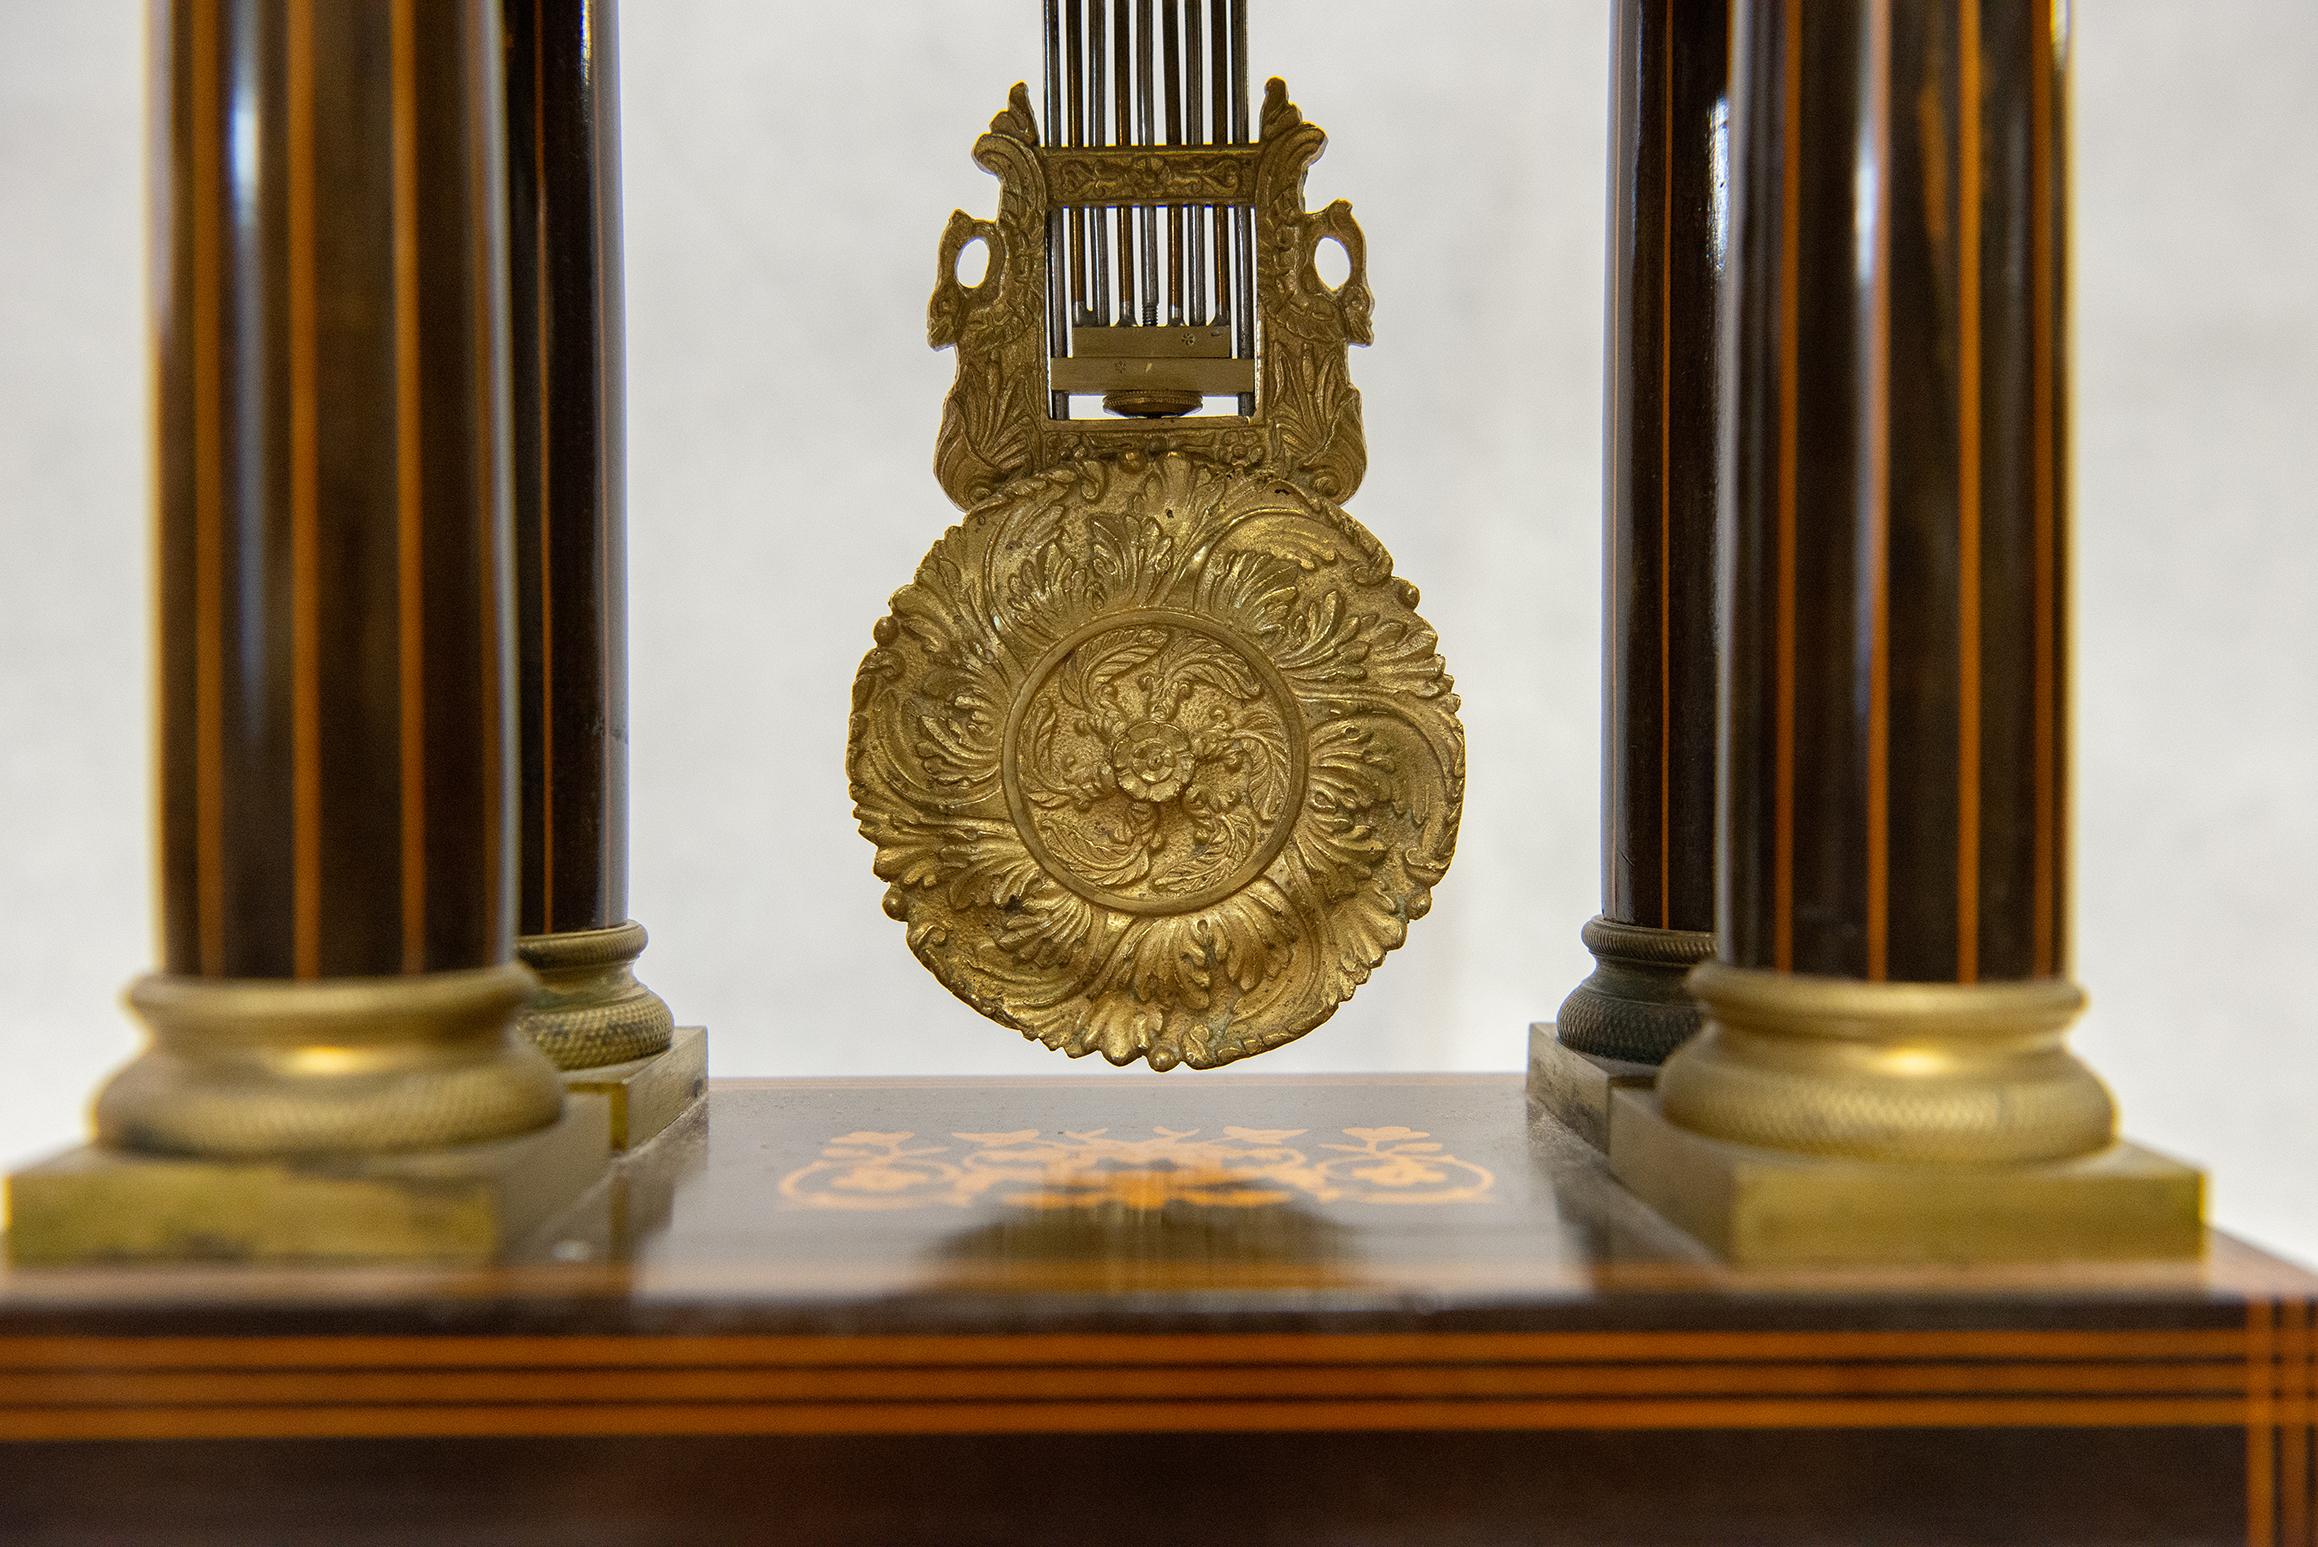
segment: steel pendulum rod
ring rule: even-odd
[[[1099,148],[1106,143],[1107,131],[1106,24],[1108,8],[1107,0],[1090,0],[1088,52],[1088,98],[1089,144]],[[1097,325],[1109,325],[1113,319],[1109,257],[1109,224],[1105,211],[1098,207],[1087,212],[1092,232],[1093,315]]]
[[[1183,145],[1183,73],[1178,10],[1172,2],[1163,11],[1166,143],[1171,146]],[[1167,319],[1169,325],[1181,325],[1184,320],[1184,225],[1182,208],[1171,205],[1167,208],[1168,238]]]
[[[1085,145],[1083,66],[1083,0],[1068,0],[1065,60],[1068,105],[1067,116],[1068,145],[1076,149]],[[1072,208],[1067,218],[1072,324],[1083,325],[1089,321],[1086,259],[1087,243],[1086,213],[1083,208]]]
[[[1068,261],[1064,211],[1050,208],[1048,219],[1048,352],[1051,359],[1067,355],[1069,326],[1066,269]],[[1044,139],[1049,146],[1056,142],[1063,120],[1061,0],[1044,0]],[[1050,414],[1056,418],[1069,418],[1069,394],[1050,391]]]
[[[1207,129],[1202,61],[1201,0],[1183,0],[1185,33],[1186,121],[1186,142],[1195,145],[1213,144],[1216,138]],[[1207,321],[1205,302],[1207,288],[1205,240],[1206,208],[1202,206],[1187,209],[1188,263],[1190,278],[1187,290],[1186,321],[1199,326]]]
[[[1213,137],[1219,143],[1228,140],[1230,49],[1226,0],[1209,0],[1210,10],[1211,88]],[[1233,252],[1231,237],[1232,217],[1230,205],[1212,207],[1212,226],[1215,320],[1228,331],[1233,328],[1236,314],[1233,292],[1237,260]]]
[[[1249,120],[1248,61],[1246,0],[1228,0],[1231,32],[1231,130],[1234,144],[1250,144],[1253,139]],[[1256,345],[1254,278],[1256,259],[1254,209],[1245,205],[1237,210],[1237,245],[1241,260],[1237,277],[1239,297],[1239,353],[1246,358],[1254,358]],[[1253,394],[1241,395],[1241,413],[1252,415],[1256,409]]]
[[[1133,103],[1135,77],[1132,26],[1132,0],[1115,0],[1113,23],[1114,64],[1112,101],[1116,144],[1124,147],[1134,143]],[[1136,311],[1136,249],[1132,206],[1120,205],[1105,216],[1113,222],[1117,251],[1118,294],[1114,322],[1123,325],[1133,322]]]
[[[1153,9],[1162,0],[1137,0],[1138,143],[1148,146],[1156,144]],[[1142,324],[1158,324],[1159,271],[1156,208],[1147,204],[1134,210],[1140,235]]]

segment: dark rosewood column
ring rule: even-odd
[[[1719,958],[1692,977],[1711,1029],[1664,1067],[1659,1086],[1667,1117],[1696,1131],[1763,1145],[1882,1159],[2001,1162],[2079,1155],[2107,1144],[2115,1121],[2108,1094],[2060,1040],[2082,1001],[2067,975],[2067,476],[2065,4],[1994,0],[1751,0],[1740,7],[1733,433],[1725,516],[1727,595]]]
[[[669,1046],[674,1021],[666,1005],[632,977],[646,932],[627,915],[627,758],[624,379],[616,21],[613,0],[503,0],[506,36],[507,186],[509,198],[520,807],[519,950],[546,986],[523,1020],[524,1029],[561,1068],[593,1068],[656,1054]]]
[[[107,1086],[96,1113],[101,1138],[118,1146],[219,1155],[378,1151],[440,1146],[522,1132],[554,1121],[562,1100],[552,1069],[509,1031],[531,979],[511,961],[515,895],[498,26],[495,0],[174,0],[156,10],[153,62],[157,472],[160,971],[131,990],[155,1045]]]
[[[1727,242],[1727,0],[1621,0],[1613,72],[1605,399],[1602,912],[1582,933],[1599,966],[1564,1002],[1555,1022],[1560,1043],[1580,1053],[1655,1065],[1696,1030],[1699,1011],[1682,986],[1686,972],[1712,951],[1715,758],[1715,536],[1722,387],[1718,366],[1719,296]]]

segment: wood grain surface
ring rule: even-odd
[[[584,1205],[520,1260],[493,1270],[17,1272],[0,1281],[0,1520],[9,1540],[386,1540],[423,1518],[429,1540],[1158,1541],[1230,1532],[1247,1541],[2306,1541],[2311,1501],[2312,1276],[2218,1236],[2202,1263],[1746,1275],[1718,1265],[1620,1191],[1591,1147],[1527,1118],[1517,1076],[1242,1077],[1207,1080],[722,1081],[701,1113],[630,1159],[616,1189]]]

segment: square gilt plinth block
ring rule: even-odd
[[[555,1123],[526,1135],[449,1149],[331,1159],[253,1161],[133,1153],[90,1145],[65,1152],[10,1176],[8,1257],[22,1265],[155,1261],[297,1262],[374,1261],[485,1263],[515,1251],[606,1176],[610,1105],[598,1096],[575,1095]]]
[[[701,1098],[707,1086],[707,1033],[702,1027],[677,1027],[666,1050],[644,1058],[598,1067],[563,1071],[566,1092],[599,1096],[608,1104],[610,1148],[619,1152],[642,1145],[669,1127]]]
[[[1612,1091],[1625,1087],[1648,1089],[1656,1079],[1656,1066],[1583,1053],[1569,1048],[1558,1040],[1555,1022],[1541,1021],[1530,1026],[1526,1092],[1531,1111],[1551,1116],[1599,1150],[1607,1150]]]
[[[2202,1172],[2124,1141],[2075,1161],[1973,1167],[1883,1163],[1773,1151],[1698,1135],[1663,1116],[1654,1089],[1622,1088],[1613,1093],[1608,1153],[1612,1172],[1644,1202],[1734,1264],[1763,1267],[2122,1260],[2195,1257],[2204,1247]]]

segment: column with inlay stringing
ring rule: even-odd
[[[601,1171],[602,1114],[569,1116],[552,1066],[512,1033],[534,981],[512,958],[515,896],[503,223],[496,2],[248,5],[175,0],[154,12],[159,971],[130,990],[153,1046],[108,1083],[95,1106],[98,1146],[12,1178],[17,1257],[485,1255]]]
[[[2117,1142],[2111,1097],[2063,1041],[2083,1002],[2067,963],[2066,6],[1978,0],[1745,0],[1735,29],[1731,457],[1727,465],[1718,956],[1691,975],[1707,1028],[1663,1065],[1655,1099],[1621,1092],[1609,1128],[1613,1165],[1637,1190],[1733,1256],[1766,1259],[2132,1255],[2196,1249],[2197,1175]]]
[[[1719,367],[1720,291],[1727,245],[1728,5],[1721,0],[1623,0],[1618,8],[1611,99],[1610,228],[1605,349],[1601,912],[1581,933],[1598,966],[1564,1001],[1554,1021],[1531,1028],[1531,1094],[1594,1144],[1603,1143],[1611,1082],[1642,1079],[1698,1028],[1698,1009],[1684,989],[1684,975],[1713,948],[1716,646],[1713,590],[1723,388]]]
[[[506,181],[510,213],[510,286],[517,732],[520,759],[518,952],[544,983],[521,1025],[576,1088],[601,1088],[612,1099],[615,1140],[624,1146],[650,1137],[682,1110],[705,1076],[705,1039],[695,1030],[678,1039],[668,1005],[633,976],[647,932],[628,915],[628,768],[625,385],[616,8],[612,0],[505,0]]]

